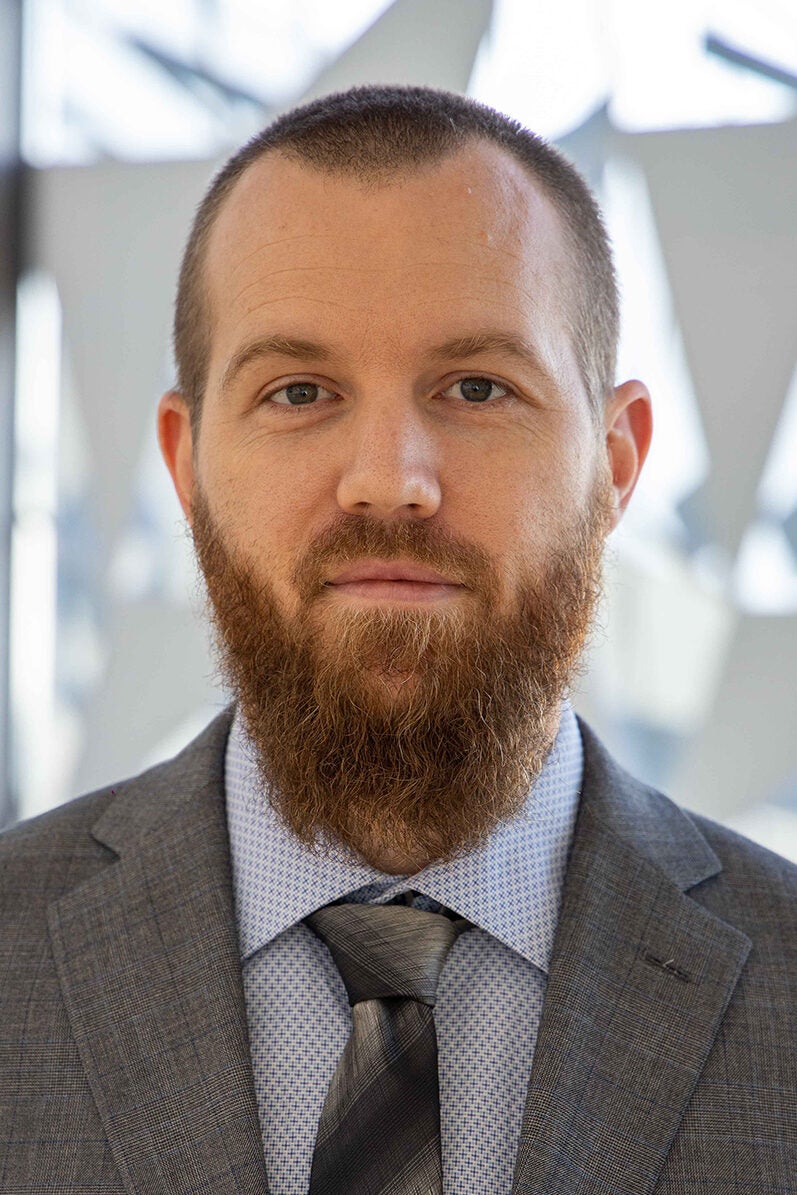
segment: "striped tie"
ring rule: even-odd
[[[353,1029],[332,1079],[321,1116],[313,1160],[309,1195],[442,1195],[437,1044],[433,1013],[438,981],[447,953],[458,935],[471,923],[405,906],[348,903],[328,906],[307,917],[307,923],[328,946],[343,979],[352,1006]]]

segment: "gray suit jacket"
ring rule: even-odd
[[[233,907],[223,797],[223,760],[232,711],[228,708],[176,759],[12,829],[0,839],[0,1184],[1,1192],[264,1193],[267,1186],[249,1052]],[[797,867],[704,819],[688,814],[620,770],[584,723],[585,780],[530,1083],[513,1191],[520,1195],[701,1195],[797,1193]]]

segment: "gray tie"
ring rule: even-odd
[[[437,1044],[433,1013],[438,981],[447,953],[460,932],[471,927],[469,922],[405,906],[348,903],[324,907],[305,920],[331,951],[345,984],[353,1014],[353,1029],[332,1079],[321,1116],[313,1160],[309,1195],[442,1195]]]

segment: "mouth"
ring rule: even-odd
[[[466,588],[463,584],[434,571],[409,561],[389,561],[363,560],[349,565],[325,582],[326,586],[341,595],[369,600],[400,602],[425,602],[446,600],[465,592]]]

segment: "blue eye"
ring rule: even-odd
[[[279,405],[296,407],[301,406],[313,405],[321,398],[334,398],[334,394],[317,383],[309,382],[295,382],[265,396],[264,401]]]
[[[474,376],[460,379],[449,387],[443,392],[446,396],[463,398],[470,403],[483,403],[491,399],[501,398],[509,396],[510,392],[507,388],[485,377]],[[456,391],[460,393],[451,393]]]

